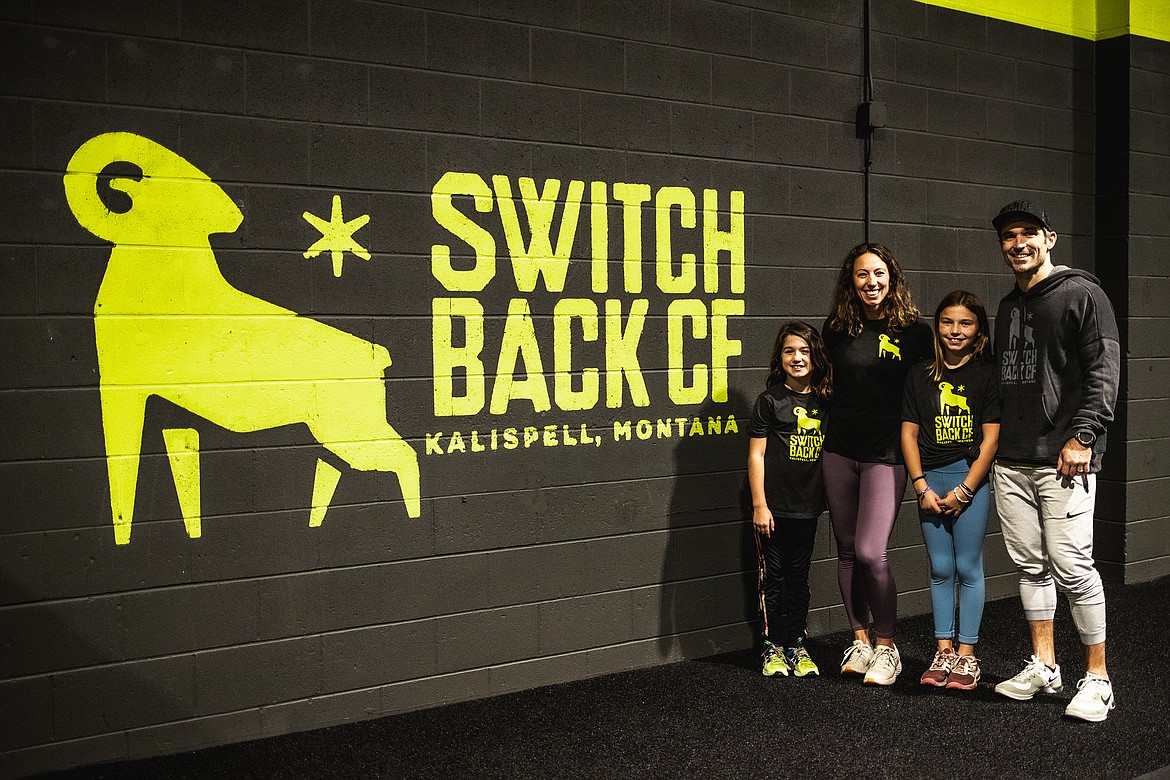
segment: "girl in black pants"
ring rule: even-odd
[[[782,327],[773,346],[767,388],[756,401],[749,426],[748,475],[753,504],[753,523],[759,556],[759,586],[764,645],[763,672],[765,676],[794,674],[799,677],[820,673],[803,645],[810,597],[808,578],[817,522],[825,507],[821,468],[822,422],[831,393],[832,372],[820,334],[804,322],[791,322]]]

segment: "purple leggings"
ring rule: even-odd
[[[906,471],[902,465],[858,462],[827,451],[823,456],[824,481],[833,530],[838,548],[838,579],[846,613],[853,631],[866,629],[872,612],[874,634],[880,638],[892,638],[897,608],[897,588],[887,559],[887,548],[907,480]]]

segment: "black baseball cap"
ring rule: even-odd
[[[1005,205],[993,219],[992,223],[997,232],[1002,230],[1003,226],[1010,221],[1023,219],[1038,224],[1048,231],[1052,231],[1046,213],[1040,204],[1034,201],[1024,200],[1018,200]]]

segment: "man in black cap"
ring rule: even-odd
[[[1072,616],[1086,654],[1086,672],[1064,714],[1089,721],[1103,721],[1115,704],[1105,661],[1105,603],[1103,587],[1093,559],[1093,521],[1096,481],[1117,396],[1120,373],[1119,335],[1112,306],[1095,277],[1083,271],[1053,264],[1050,252],[1058,239],[1043,209],[1033,201],[1016,201],[1005,206],[993,220],[1005,262],[1015,275],[1016,285],[998,306],[995,343],[1000,369],[1002,410],[1001,429],[992,485],[1006,545],[1020,575],[1020,597],[1031,634],[1033,655],[1020,673],[996,686],[996,692],[1016,700],[1029,700],[1037,693],[1058,693],[1064,685],[1055,658],[1053,623],[1058,588],[1068,595]]]

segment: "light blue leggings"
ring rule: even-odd
[[[931,595],[936,639],[955,639],[956,581],[958,585],[958,643],[977,645],[985,597],[983,558],[983,545],[990,505],[988,483],[986,479],[978,487],[975,496],[965,510],[956,518],[928,514],[919,509],[919,518],[931,566]],[[968,464],[961,460],[956,463],[925,472],[927,484],[941,497],[953,489],[968,474]]]

